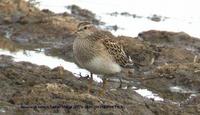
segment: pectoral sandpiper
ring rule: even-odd
[[[90,71],[91,73],[98,74],[104,75],[103,80],[103,88],[105,87],[106,79],[107,76],[121,72],[122,68],[131,67],[129,66],[133,65],[123,49],[123,48],[114,37],[110,32],[104,31],[96,28],[95,26],[88,22],[82,22],[78,24],[76,34],[77,38],[75,40],[73,44],[73,52],[76,63],[82,68],[84,68]],[[92,81],[93,79],[91,74],[90,84],[89,88],[91,87]]]

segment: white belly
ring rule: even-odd
[[[113,74],[117,73],[121,71],[121,69],[120,65],[114,62],[110,59],[106,58],[108,59],[106,59],[102,57],[97,57],[93,58],[90,62],[86,64],[86,68],[93,73],[98,74]]]

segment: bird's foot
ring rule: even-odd
[[[120,85],[116,88],[119,89],[123,89],[122,84],[121,82]]]
[[[122,88],[123,83],[121,75],[119,79],[120,83],[119,87],[116,88],[118,89],[122,89],[123,87]]]

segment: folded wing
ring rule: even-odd
[[[107,38],[108,39],[102,39],[102,42],[111,56],[112,56],[119,65],[126,68],[129,68],[133,66],[132,60],[127,56],[123,48],[116,40]]]

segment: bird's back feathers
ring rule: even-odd
[[[123,47],[115,40],[111,38],[109,39],[102,39],[102,42],[106,48],[108,52],[120,66],[125,67],[131,67],[129,66],[133,65],[131,61],[128,57],[123,49]]]

